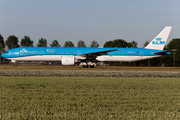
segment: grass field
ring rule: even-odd
[[[119,66],[97,66],[94,68],[84,68],[81,66],[61,66],[57,65],[59,66],[53,65],[18,65],[17,68],[14,68],[13,65],[0,65],[0,69],[14,69],[21,70],[25,69],[34,70],[119,70],[136,71],[180,71],[180,67],[139,67],[135,66],[137,67]]]
[[[0,119],[50,119],[54,120],[59,119],[125,119],[180,119],[180,82],[179,78],[124,78],[98,77],[94,78],[80,77],[8,77],[0,76]]]

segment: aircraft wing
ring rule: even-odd
[[[114,50],[101,51],[97,52],[87,53],[79,55],[77,56],[86,57],[88,59],[94,59],[98,56],[100,56],[108,53],[109,52],[116,51],[120,49],[112,49]]]

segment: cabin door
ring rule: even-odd
[[[144,52],[142,51],[140,51],[140,56],[143,57],[144,56]]]
[[[19,57],[19,53],[20,53],[17,49],[15,52],[15,56],[18,57]]]

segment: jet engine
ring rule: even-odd
[[[62,55],[61,60],[62,65],[74,65],[75,64],[75,60],[74,56],[63,56]]]

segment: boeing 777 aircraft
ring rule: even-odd
[[[144,48],[91,48],[71,47],[73,48],[67,47],[21,47],[7,50],[6,52],[2,54],[2,58],[3,57],[12,61],[11,62],[15,63],[15,68],[16,66],[16,62],[19,61],[61,61],[62,65],[75,65],[75,64],[80,62],[82,63],[84,68],[87,67],[94,67],[95,63],[101,61],[122,62],[130,62],[143,60],[157,57],[161,57],[163,55],[169,55],[171,51],[169,51],[163,50],[172,27],[171,26],[167,26]]]

